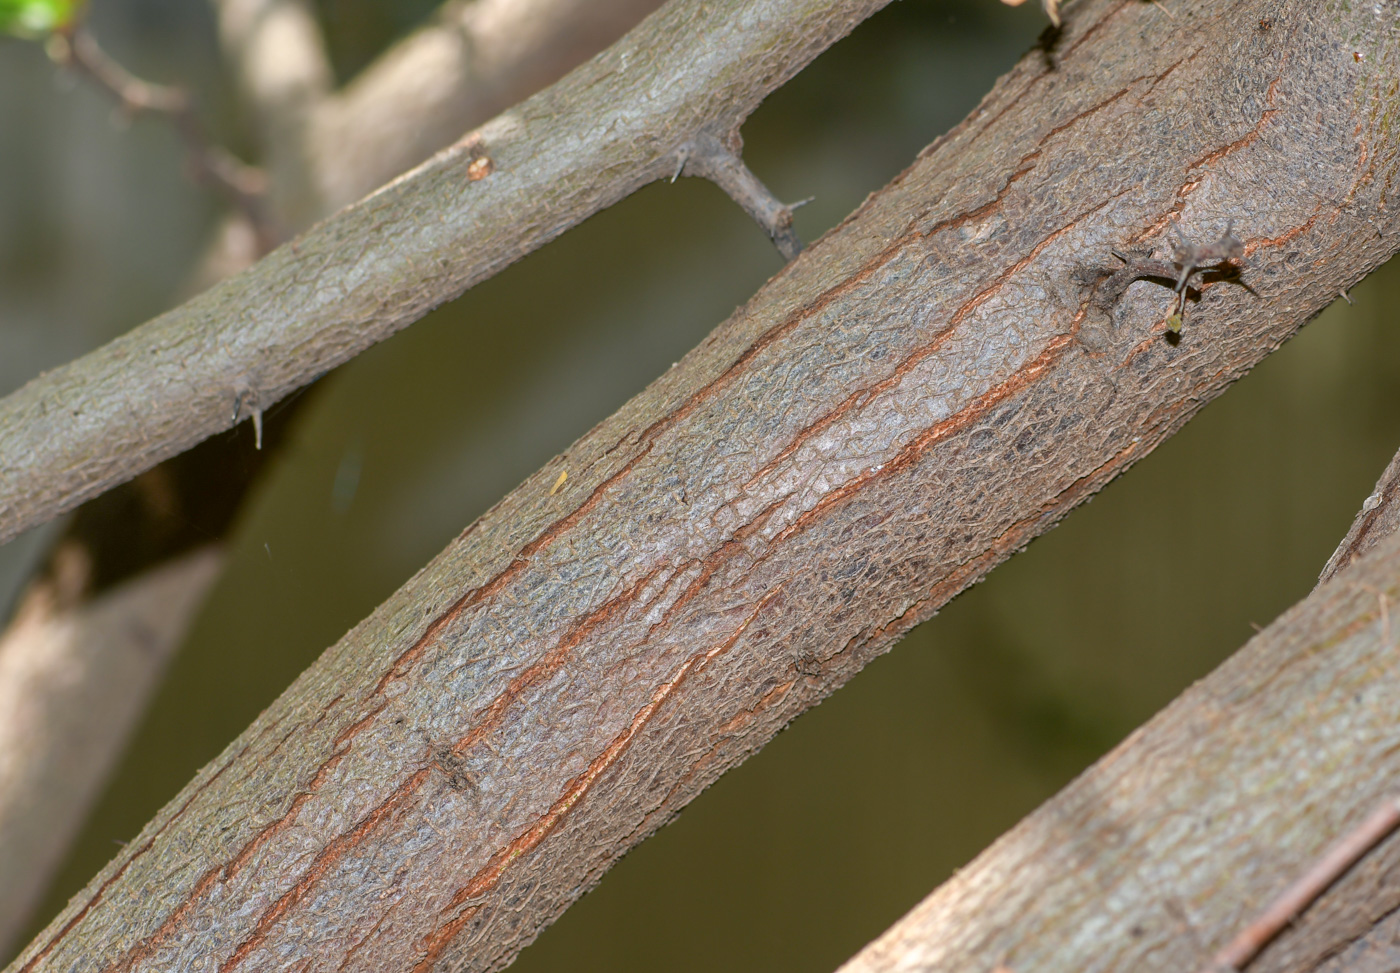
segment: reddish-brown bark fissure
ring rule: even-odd
[[[778,276],[688,358],[498,505],[308,671],[261,720],[305,729],[273,742],[258,723],[79,898],[19,969],[181,969],[209,959],[218,969],[497,969],[637,840],[897,638],[1152,448],[1331,299],[1391,253],[1400,227],[1379,196],[1396,168],[1395,130],[1372,105],[1397,63],[1394,23],[1304,2],[1177,3],[1181,24],[1156,21],[1150,44],[1138,19],[1157,15],[1149,4],[1087,0],[1073,7],[1058,47],[1026,58],[967,121]],[[1248,249],[1243,288],[1224,280],[1194,288],[1179,341],[1163,334],[1175,295],[1142,282],[1105,310],[1077,280],[1132,242],[1171,248],[1170,228],[1209,238],[1230,220]],[[1325,56],[1339,36],[1369,38],[1376,52],[1365,62]],[[147,900],[135,913],[108,904],[116,888]],[[550,490],[566,468],[569,489]]]

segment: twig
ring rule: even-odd
[[[1183,313],[1187,286],[1190,277],[1204,267],[1224,264],[1241,259],[1244,255],[1243,243],[1232,236],[1233,222],[1229,222],[1221,237],[1214,243],[1202,246],[1195,245],[1187,239],[1178,227],[1173,227],[1179,242],[1173,256],[1173,261],[1180,269],[1175,288],[1179,296],[1178,316]]]
[[[808,200],[791,206],[781,203],[747,167],[738,153],[737,146],[733,147],[710,133],[704,132],[681,147],[678,153],[678,164],[672,183],[678,175],[700,176],[712,181],[744,209],[769,235],[785,259],[791,261],[802,251],[803,243],[792,228],[792,211]]]
[[[1235,973],[1255,958],[1262,949],[1358,861],[1400,826],[1400,798],[1390,796],[1362,822],[1332,847],[1296,881],[1271,903],[1267,909],[1215,955],[1201,973]]]
[[[206,137],[190,96],[182,88],[155,84],[136,77],[106,53],[91,34],[79,24],[51,35],[45,50],[54,62],[91,80],[117,100],[123,113],[130,117],[145,112],[168,115],[184,143],[197,178],[216,187],[247,217],[257,230],[262,251],[270,251],[280,240],[281,235],[272,224],[265,207],[266,179],[261,169],[243,163],[221,147],[211,144]]]

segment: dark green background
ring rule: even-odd
[[[1355,290],[1356,307],[1336,305],[1169,443],[910,637],[697,801],[679,820],[635,851],[519,960],[517,968],[543,970],[832,970],[999,834],[1306,592],[1400,440],[1400,343],[1396,331],[1400,273],[1389,267]],[[684,180],[649,187],[320,382],[283,455],[242,515],[231,563],[46,904],[46,919],[304,667],[506,491],[667,368],[781,266],[763,234],[711,185]],[[35,81],[0,89],[0,120],[32,115],[38,136],[5,127],[0,218],[0,361],[34,336],[9,322],[17,293],[41,302],[72,275],[88,293],[85,314],[39,303],[32,332],[54,331],[57,351],[44,346],[29,374],[159,310],[185,271],[215,208],[179,178],[179,148],[155,120],[114,132],[90,92],[56,93],[33,46],[0,43],[0,80],[19,63]],[[797,215],[798,232],[814,239],[960,119],[1034,41],[1045,20],[1035,1],[1013,11],[994,0],[903,0],[892,5],[770,99],[744,128],[749,164],[783,198],[817,197]],[[98,32],[134,66],[156,76],[194,78],[233,145],[247,145],[213,64],[212,29],[199,2],[97,0]],[[339,71],[351,73],[430,4],[322,3]],[[54,225],[45,205],[66,212],[63,160],[81,147],[100,153],[113,213],[76,213]],[[46,248],[39,257],[8,221],[20,209]],[[142,271],[120,269],[131,246],[148,252]],[[22,258],[51,276],[44,286],[16,267]],[[1147,2],[1133,16],[1164,16]]]

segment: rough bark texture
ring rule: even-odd
[[[504,110],[559,77],[561,64],[571,67],[611,44],[660,4],[659,0],[532,0],[475,0],[445,4],[433,22],[392,48],[343,91],[319,107],[308,134],[317,190],[324,205],[334,210],[355,200],[405,170],[404,156],[422,159],[457,139],[465,130]],[[416,106],[413,112],[404,112],[405,103]]]
[[[1093,0],[1070,8],[1054,49],[1027,57],[967,120],[834,232],[802,254],[686,359],[506,498],[325,655],[153,821],[18,960],[15,969],[498,969],[635,842],[908,630],[1151,448],[1400,244],[1400,220],[1390,197],[1397,168],[1397,8],[1279,0],[1174,2],[1175,21],[1138,0]],[[1170,289],[1142,281],[1105,306],[1101,284],[1118,265],[1109,251],[1170,246],[1173,223],[1195,240],[1214,240],[1230,219],[1248,254],[1242,281],[1209,274],[1193,292],[1179,341],[1163,332],[1177,299]],[[1168,895],[1176,865],[1137,861]],[[1090,859],[1111,833],[1064,838]],[[1097,941],[1092,924],[1066,932]]]
[[[265,163],[273,182],[274,207],[285,227],[300,229],[363,196],[459,138],[466,131],[529,96],[612,43],[661,4],[658,0],[450,0],[427,24],[393,46],[340,91],[332,92],[332,73],[311,5],[304,0],[215,0],[221,41],[245,99],[258,121]]]
[[[674,0],[608,51],[406,175],[269,255],[253,268],[67,366],[38,377],[0,402],[0,543],[261,410],[647,183],[674,174],[681,145],[704,130],[727,135],[771,92],[888,0]]]
[[[0,706],[0,956],[7,956],[129,736],[146,698],[221,571],[210,548],[226,536],[248,490],[274,456],[288,425],[314,395],[288,401],[265,425],[261,451],[253,451],[253,436],[215,436],[81,506],[55,541],[20,610],[0,635],[0,699],[24,700],[24,706]],[[342,185],[373,187],[414,164],[501,108],[500,98],[517,100],[561,76],[659,4],[654,0],[508,0],[511,16],[490,15],[500,3],[448,4],[433,23],[402,41],[355,83],[353,98],[329,92],[330,72],[313,14],[300,0],[219,0],[221,38],[263,137],[264,158],[269,162],[277,226],[299,228],[352,200],[311,187],[332,169]],[[256,233],[249,225],[241,264],[227,223],[210,252],[205,286],[254,262]],[[396,123],[421,133],[415,140],[387,136],[382,116],[392,104]],[[337,125],[310,140],[306,128],[331,111]],[[469,19],[471,43],[451,34]],[[132,631],[144,633],[140,652],[131,652]],[[109,661],[121,660],[122,678],[114,683]],[[187,570],[196,547],[201,570]],[[124,588],[119,598],[103,597],[116,585]],[[491,51],[489,59],[472,56],[483,45]],[[60,664],[61,678],[40,678]],[[426,50],[439,55],[414,59],[411,52]],[[354,105],[365,111],[356,127]]]
[[[1400,647],[1389,609],[1400,595],[1400,537],[1392,536],[1334,581],[1320,587],[1063,791],[1008,833],[847,964],[841,972],[974,971],[1193,971],[1251,920],[1331,844],[1395,792],[1400,773]],[[1395,970],[1396,909],[1400,907],[1400,837],[1392,836],[1355,866],[1250,965],[1249,973]]]

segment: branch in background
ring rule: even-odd
[[[65,527],[0,638],[0,875],[0,953],[9,954],[121,752],[166,664],[223,568],[223,542],[264,457],[276,454],[289,426],[281,413],[267,424],[267,450],[255,454],[246,436],[213,438],[81,507]]]
[[[1400,216],[1381,195],[1400,171],[1400,132],[1372,108],[1400,74],[1400,46],[1369,10],[1322,10],[1309,0],[1195,3],[1172,34],[1143,31],[1136,4],[1089,0],[1068,27],[1057,66],[1036,52],[1003,79],[975,114],[781,273],[684,360],[496,506],[323,657],[142,831],[26,952],[20,970],[63,969],[100,949],[123,969],[222,968],[498,969],[623,854],[779,729],[1171,433],[1397,246]],[[1343,816],[1365,814],[1395,760],[1393,646],[1375,664],[1350,611],[1363,603],[1371,629],[1388,632],[1384,600],[1353,585],[1339,599],[1240,666],[1184,727],[1173,760],[1160,737],[1084,799],[1089,830],[1070,811],[1047,818],[1051,868],[1010,868],[990,899],[1030,946],[1096,948],[1120,918],[1101,881],[1050,894],[1020,891],[1052,877],[1072,880],[1123,841],[1123,866],[1160,902],[1179,888],[1219,942],[1338,831]],[[1105,310],[1075,276],[1120,249],[1165,243],[1175,221],[1198,235],[1233,220],[1246,252],[1245,284],[1209,283],[1178,342],[1164,340],[1162,318],[1177,302],[1173,289],[1139,282]],[[525,166],[500,124],[425,172],[463,195]],[[1245,862],[1248,833],[1277,812],[1296,844],[1275,860],[1283,882]],[[368,232],[409,233],[392,209],[405,181],[368,200]],[[1293,750],[1281,722],[1313,719],[1317,691],[1334,730]],[[1181,931],[1172,911],[1145,929],[1143,955]],[[1029,904],[1074,914],[1066,927],[1032,929]],[[1187,780],[1181,758],[1211,779],[1160,804],[1162,787]],[[958,968],[1022,960],[983,942]],[[1156,848],[1199,853],[1149,872],[1141,865]],[[498,174],[468,184],[469,159],[492,158]],[[1210,951],[1182,940],[1175,958],[1187,970]],[[1264,12],[1292,24],[1288,34],[1255,30]],[[529,133],[541,108],[506,116]],[[1229,88],[1242,96],[1220,104],[1194,95]],[[1118,165],[1083,165],[1111,143]],[[1264,746],[1265,769],[1251,777],[1249,759]],[[1214,728],[1231,746],[1200,747]],[[1360,575],[1384,594],[1398,585]],[[544,102],[564,119],[571,104]]]
[[[1267,628],[1248,645],[980,855],[843,967],[841,973],[991,969],[1051,971],[1109,970],[1174,971],[1197,969],[1217,948],[1232,943],[1223,960],[1250,960],[1253,951],[1230,940],[1280,892],[1291,888],[1338,835],[1357,835],[1378,803],[1390,796],[1400,771],[1395,714],[1400,707],[1400,655],[1382,598],[1400,598],[1400,536],[1392,535]],[[1394,968],[1394,924],[1400,889],[1388,877],[1400,863],[1400,844],[1392,840],[1370,851],[1305,910],[1249,967],[1275,973],[1332,970],[1362,973]]]
[[[1400,453],[1396,454],[1381,476],[1374,489],[1364,502],[1350,529],[1323,569],[1318,582],[1320,587],[1384,538],[1395,532],[1400,523]]]
[[[315,182],[316,162],[307,141],[312,117],[330,95],[334,78],[314,12],[304,0],[215,0],[220,43],[245,104],[251,108],[259,138],[263,163],[269,175],[271,206],[285,226],[297,232],[337,208],[325,206]],[[408,101],[400,103],[399,110],[409,119],[419,118],[419,107]]]
[[[91,569],[81,548],[67,547],[57,559],[65,569],[35,582],[23,597],[15,617],[0,641],[0,818],[0,875],[0,943],[12,941],[20,931],[83,819],[82,814],[125,745],[126,728],[140,716],[178,640],[170,636],[183,630],[221,565],[221,554],[212,550],[197,551],[173,560],[137,586],[123,586],[76,605]]]
[[[55,62],[89,79],[117,100],[123,111],[130,115],[146,112],[169,116],[183,141],[196,178],[213,186],[251,222],[267,250],[280,239],[265,208],[266,179],[262,171],[241,162],[221,147],[211,144],[206,137],[190,96],[182,89],[154,84],[135,77],[103,51],[91,34],[79,25],[53,33],[46,44],[46,51]]]
[[[599,57],[407,175],[269,255],[255,267],[69,365],[35,379],[0,402],[0,541],[73,507],[230,425],[234,402],[264,411],[271,404],[649,182],[673,175],[681,147],[702,131],[732,131],[772,91],[886,0],[805,0],[801,3],[677,0]]]

